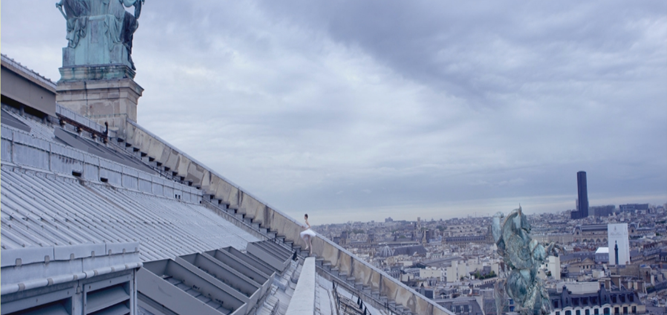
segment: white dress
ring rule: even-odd
[[[315,237],[316,235],[316,233],[314,231],[309,228],[300,233],[300,237],[303,238],[307,235],[311,237]]]

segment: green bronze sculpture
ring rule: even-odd
[[[508,311],[506,304],[508,297],[514,299],[518,313],[525,315],[543,315],[550,314],[551,308],[548,294],[537,274],[540,266],[549,255],[557,255],[557,246],[552,243],[546,247],[530,237],[531,226],[521,208],[512,211],[506,218],[502,213],[497,213],[493,218],[492,230],[498,253],[503,257],[505,265],[504,280],[496,283],[496,303],[498,315]]]
[[[144,0],[62,0],[55,5],[60,11],[67,21],[67,33],[68,47],[64,48],[63,61],[63,67],[94,66],[114,64],[126,65],[132,69],[136,70],[131,57],[133,43],[133,36],[138,28],[138,21]],[[134,15],[126,11],[125,7],[134,7]]]

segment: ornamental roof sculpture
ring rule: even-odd
[[[503,257],[505,265],[503,271],[504,279],[496,283],[495,291],[497,312],[501,314],[508,311],[506,303],[509,297],[516,302],[518,313],[526,315],[543,315],[550,314],[551,310],[548,293],[541,280],[537,276],[538,270],[546,258],[551,255],[557,255],[555,244],[551,243],[545,247],[530,237],[531,226],[521,208],[514,210],[506,217],[500,212],[493,216],[492,231],[499,255]]]
[[[68,47],[64,48],[63,66],[88,66],[114,64],[124,64],[136,71],[131,57],[133,42],[133,36],[139,26],[138,21],[144,0],[62,0],[55,5],[60,11],[67,21],[67,33]],[[134,15],[126,11],[125,7],[134,7]]]

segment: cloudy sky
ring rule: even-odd
[[[642,202],[667,203],[667,1],[630,1],[378,1],[337,1],[287,0],[280,1],[146,0],[135,39],[133,58],[138,69],[135,80],[146,89],[139,103],[139,123],[278,209],[297,217],[309,211],[315,224],[361,220],[438,218],[508,212],[520,203],[528,213],[574,209],[576,194],[576,171],[587,170],[590,205]],[[55,0],[2,0],[2,52],[57,82],[62,47],[66,46],[65,21],[54,6]]]

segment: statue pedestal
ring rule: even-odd
[[[109,65],[111,66],[60,68],[63,77],[57,84],[56,102],[61,105],[103,125],[107,122],[110,130],[117,130],[119,137],[124,137],[127,129],[127,119],[137,122],[137,109],[138,99],[142,96],[143,90],[131,77],[127,77],[119,79],[107,79],[103,74],[108,73],[110,67],[116,72],[133,71],[124,65]],[[71,77],[70,81],[65,79]]]
[[[87,117],[103,125],[107,122],[110,130],[116,130],[119,137],[126,137],[127,120],[137,121],[137,103],[143,92],[143,88],[134,81],[135,73],[130,55],[134,33],[138,27],[138,19],[141,11],[142,1],[136,0],[84,0],[68,1],[56,4],[67,21],[67,34],[68,46],[62,49],[62,67],[60,71],[61,77],[56,86],[56,102],[79,114]],[[135,6],[134,16],[125,9],[131,6]]]
[[[61,74],[61,78],[57,84],[69,82],[88,80],[105,80],[132,79],[135,75],[135,71],[125,65],[109,64],[111,65],[74,66],[65,66],[59,69]]]

